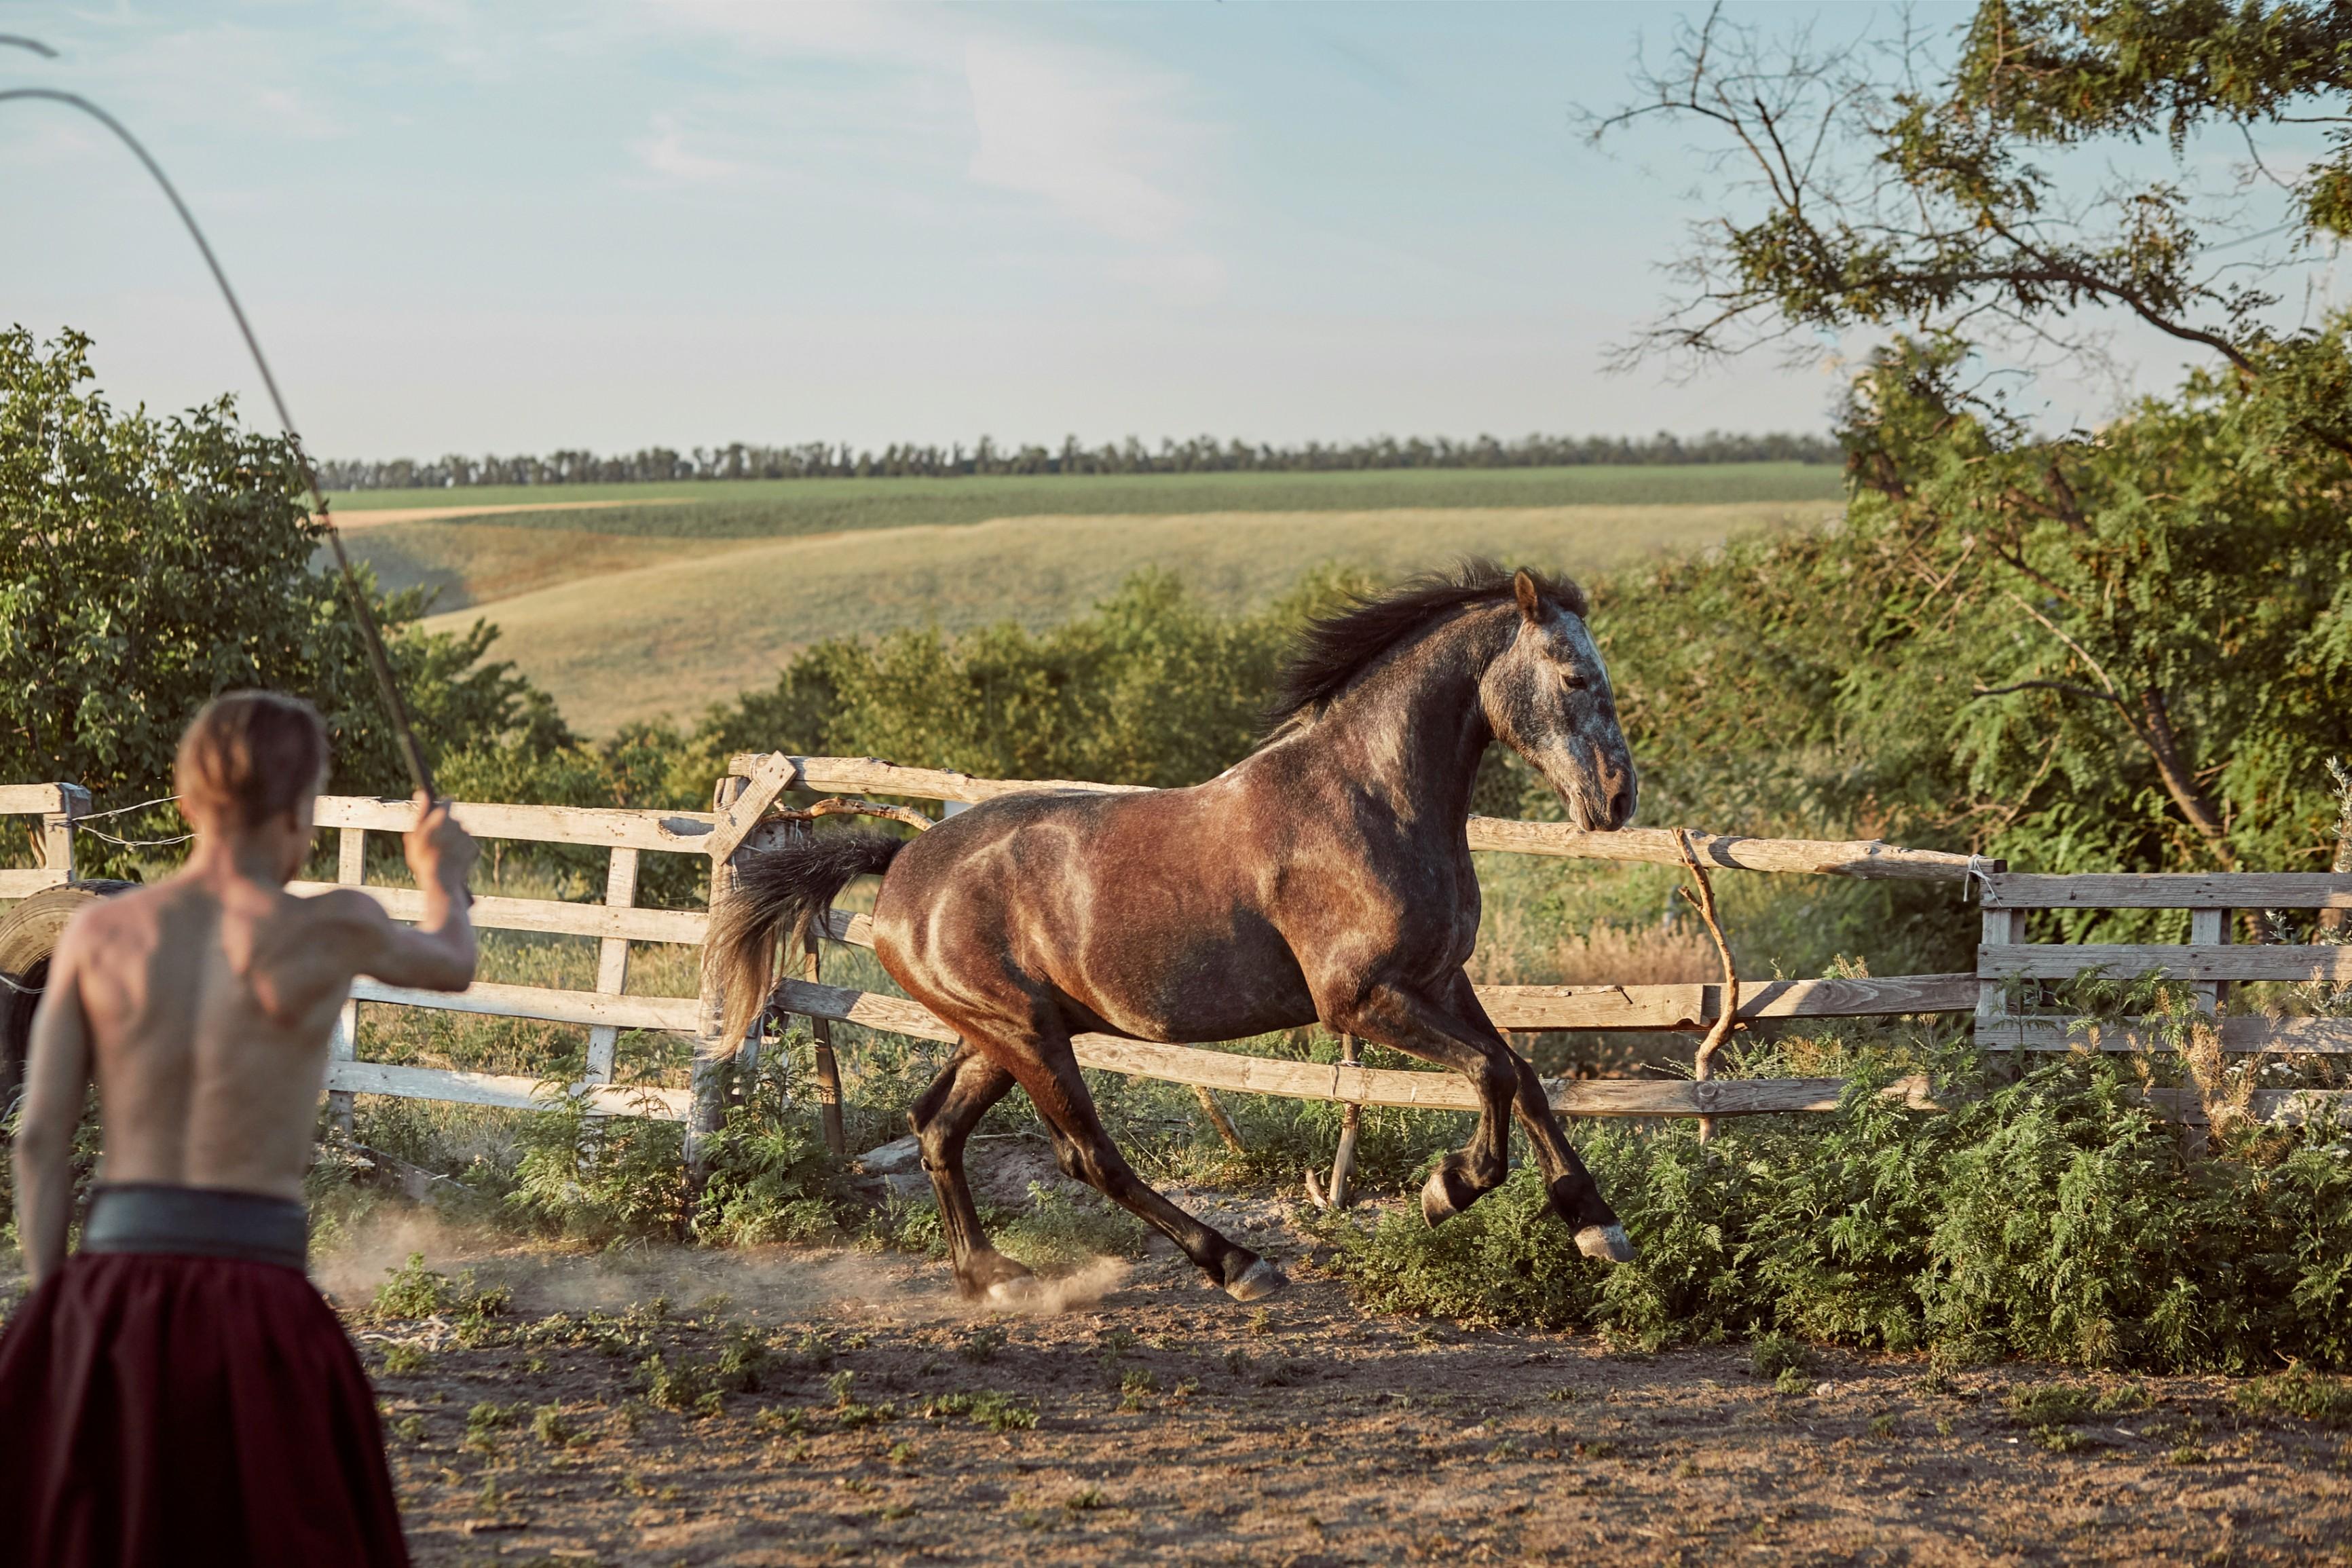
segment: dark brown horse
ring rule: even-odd
[[[1474,777],[1488,744],[1498,738],[1542,772],[1583,829],[1622,827],[1635,810],[1635,773],[1575,584],[1471,562],[1312,625],[1286,675],[1269,741],[1215,779],[1190,788],[1132,794],[1024,793],[976,805],[913,839],[823,833],[743,857],[735,893],[717,911],[708,950],[729,1001],[728,1037],[739,1038],[763,1005],[778,933],[796,943],[855,875],[885,873],[873,916],[877,954],[892,979],[960,1033],[961,1046],[911,1111],[964,1293],[1001,1300],[1018,1298],[1027,1271],[994,1250],[982,1231],[961,1167],[966,1137],[989,1107],[1018,1082],[1052,1132],[1061,1166],[1162,1231],[1235,1300],[1253,1300],[1287,1283],[1277,1268],[1181,1210],[1140,1180],[1105,1134],[1072,1052],[1072,1034],[1095,1030],[1157,1042],[1223,1041],[1318,1022],[1465,1073],[1483,1103],[1475,1133],[1428,1178],[1421,1206],[1434,1226],[1504,1180],[1511,1115],[1526,1129],[1558,1212],[1587,1256],[1622,1261],[1633,1256],[1621,1225],[1567,1140],[1530,1065],[1512,1050],[1484,1013],[1463,967],[1474,947],[1481,903],[1465,830]]]

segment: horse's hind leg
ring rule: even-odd
[[[985,1235],[966,1180],[962,1159],[968,1136],[984,1113],[1013,1085],[1013,1076],[966,1045],[961,1046],[939,1076],[910,1110],[909,1120],[933,1184],[959,1290],[969,1298],[1003,1300],[1017,1293],[1029,1270],[995,1250]]]
[[[1289,1282],[1276,1265],[1235,1244],[1167,1199],[1138,1176],[1105,1131],[1065,1035],[1057,1030],[1012,1058],[1013,1074],[1055,1132],[1068,1170],[1140,1218],[1166,1235],[1220,1287],[1237,1300],[1253,1300],[1282,1289]]]

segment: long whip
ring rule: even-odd
[[[322,526],[362,635],[373,675],[394,727],[395,740],[413,783],[430,800],[438,800],[432,773],[413,731],[370,600],[352,565],[331,516],[315,469],[254,331],[224,270],[195,218],[156,160],[127,128],[100,106],[77,94],[46,88],[0,89],[0,100],[41,100],[67,104],[96,119],[131,150],[165,194],[196,245],[232,315],[266,387],[282,428],[292,443],[318,520]],[[56,52],[32,39],[0,34],[0,44],[24,47],[47,58]]]

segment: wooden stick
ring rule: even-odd
[[[1694,1067],[1694,1081],[1706,1082],[1711,1079],[1714,1055],[1737,1026],[1738,984],[1732,954],[1717,918],[1717,909],[1709,880],[1691,846],[1686,830],[1675,830],[1685,865],[1697,885],[1696,895],[1686,887],[1676,890],[1699,911],[1718,952],[1724,976],[1724,1001],[1717,1017],[1696,1051]],[[1698,1135],[1702,1143],[1710,1140],[1716,1126],[1712,1115],[1698,1118]]]
[[[1344,1210],[1350,1202],[1349,1185],[1353,1171],[1361,1112],[1360,1105],[1350,1103],[1343,1107],[1341,1133],[1331,1173],[1330,1190],[1330,1207]],[[1341,1035],[1341,1060],[1343,1065],[1354,1067],[1358,1061],[1357,1041],[1352,1034]]]
[[[814,1065],[824,1138],[830,1152],[838,1158],[846,1154],[846,1142],[841,1109],[842,1087],[828,1020],[814,1016],[811,1021],[814,1042]],[[804,952],[804,973],[811,984],[819,982],[819,944],[812,932]]]
[[[1226,1112],[1205,1085],[1194,1084],[1193,1088],[1196,1097],[1220,1136],[1235,1155],[1246,1157],[1248,1151]]]

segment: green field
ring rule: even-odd
[[[1483,469],[1391,469],[1355,472],[723,481],[336,492],[331,508],[358,524],[367,511],[590,502],[688,502],[501,515],[499,525],[673,538],[753,538],[923,524],[954,525],[1011,516],[1384,510],[1397,508],[1541,507],[1828,500],[1842,495],[1842,474],[1832,465],[1764,464]]]

